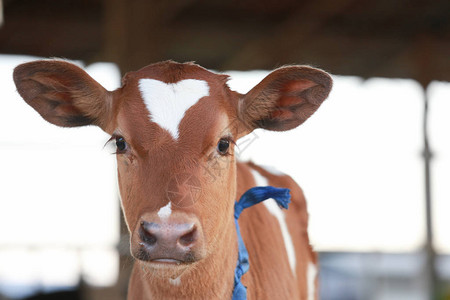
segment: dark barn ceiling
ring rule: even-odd
[[[273,0],[228,1],[218,0],[199,1],[191,0],[166,1],[162,0],[3,0],[4,12],[4,22],[0,30],[0,54],[23,54],[84,60],[88,63],[96,61],[112,61],[117,63],[123,72],[136,69],[153,62],[169,59],[180,61],[194,61],[208,68],[223,70],[271,69],[280,65],[294,63],[309,64],[323,68],[335,74],[349,75],[415,78],[425,85],[432,80],[450,81],[450,0],[425,1],[421,0],[380,0],[376,1],[362,0],[307,1]]]

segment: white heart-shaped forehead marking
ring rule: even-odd
[[[150,79],[140,79],[139,84],[139,89],[145,104],[149,112],[150,120],[156,123],[161,127],[165,129],[177,140],[179,136],[179,125],[187,110],[198,102],[202,98],[209,95],[209,86],[206,81],[202,80],[190,79],[183,80],[176,83],[168,84],[158,80]]]

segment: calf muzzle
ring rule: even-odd
[[[199,257],[203,244],[203,239],[201,227],[197,222],[188,222],[184,223],[172,222],[157,222],[141,221],[137,233],[139,242],[138,250],[135,256],[141,260],[156,263],[171,263],[178,264],[195,262]]]

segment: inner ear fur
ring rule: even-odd
[[[239,100],[238,114],[247,132],[251,131],[257,128],[262,128],[275,131],[283,131],[295,128],[301,124],[313,114],[328,96],[332,86],[332,80],[330,75],[323,71],[318,69],[306,66],[287,66],[275,70],[266,77],[257,85]]]
[[[23,64],[16,67],[13,74],[13,78],[19,94],[31,106],[47,121],[56,125],[64,127],[73,127],[93,124],[105,129],[109,118],[112,98],[111,93],[106,90],[83,70],[76,65],[60,60],[41,60]]]

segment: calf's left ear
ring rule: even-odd
[[[13,78],[18,91],[22,98],[42,116],[45,120],[56,125],[64,127],[72,127],[88,125],[96,125],[105,130],[109,120],[112,103],[112,95],[82,69],[75,65],[64,61],[56,60],[41,60],[22,64],[16,67],[13,74]]]
[[[321,70],[306,66],[286,66],[278,69],[272,72],[250,91],[240,99],[238,106],[238,116],[244,126],[243,134],[246,134],[257,128],[262,128],[275,131],[283,131],[295,128],[301,124],[313,114],[327,97],[332,87],[332,80],[330,75]]]

